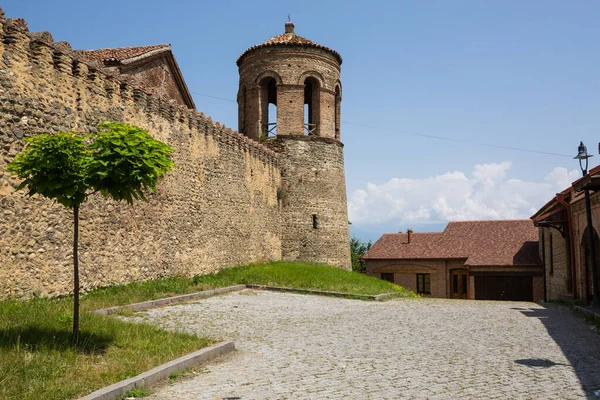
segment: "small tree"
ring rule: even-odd
[[[361,261],[361,257],[369,250],[372,245],[372,241],[366,242],[362,242],[358,239],[353,236],[350,240],[352,270],[356,272],[365,273],[366,271],[365,264]]]
[[[125,200],[131,205],[134,199],[146,200],[144,191],[156,192],[156,184],[174,165],[170,158],[171,148],[165,144],[152,138],[147,131],[131,125],[112,122],[106,122],[98,126],[99,132],[94,135],[81,136],[71,132],[51,134],[39,134],[24,140],[29,144],[7,167],[8,171],[23,180],[16,190],[26,189],[29,196],[36,194],[52,199],[73,211],[74,230],[73,234],[74,302],[73,329],[73,341],[77,342],[79,334],[79,273],[78,262],[79,208],[92,194],[99,192],[104,196],[118,200]]]

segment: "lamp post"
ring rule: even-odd
[[[586,210],[588,233],[589,252],[591,265],[593,296],[592,306],[600,308],[600,296],[596,271],[597,266],[596,265],[594,240],[591,210],[591,204],[588,189],[584,189]],[[593,156],[587,153],[587,148],[581,141],[578,150],[578,155],[573,158],[578,159],[584,178],[587,174],[588,164],[588,159]],[[583,160],[585,160],[585,166],[584,168]]]

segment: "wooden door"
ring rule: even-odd
[[[481,300],[499,300],[522,301],[533,301],[533,285],[531,276],[475,276],[475,298]]]
[[[466,299],[467,295],[468,275],[466,270],[452,270],[450,278],[450,288],[451,298],[456,299]]]

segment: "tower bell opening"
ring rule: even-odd
[[[277,132],[277,88],[275,79],[271,77],[266,77],[261,82],[260,86],[261,90],[262,124],[262,136],[275,136]]]
[[[319,93],[319,82],[314,78],[310,77],[305,79],[304,84],[304,134],[309,135],[318,135],[319,121],[319,100],[320,102]]]

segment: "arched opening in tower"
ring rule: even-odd
[[[261,111],[262,131],[261,136],[275,136],[277,132],[277,91],[276,80],[271,77],[267,77],[262,80],[260,85],[261,89]]]
[[[336,140],[340,140],[340,124],[341,126],[340,119],[341,113],[340,109],[341,105],[341,94],[340,87],[336,85],[335,92],[335,108],[334,112],[335,128],[335,138]]]
[[[304,80],[304,134],[309,135],[318,135],[319,125],[319,118],[320,114],[319,109],[319,100],[320,93],[319,82],[315,78],[309,77]]]

